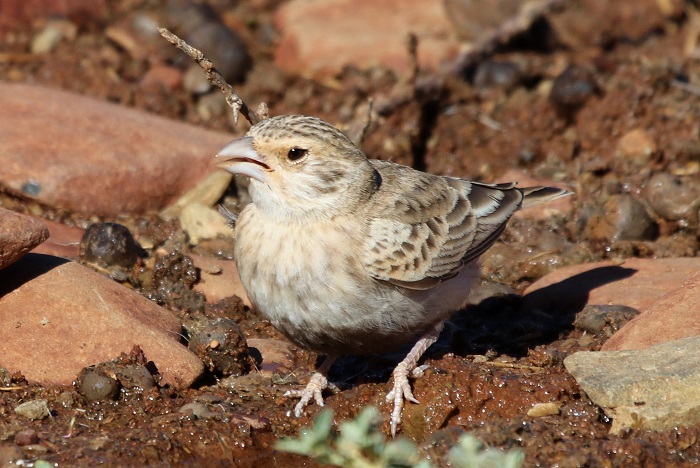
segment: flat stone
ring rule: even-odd
[[[69,226],[54,221],[42,219],[41,221],[45,224],[49,232],[49,238],[31,251],[34,253],[50,255],[71,259],[77,258],[80,251],[80,243],[85,230],[81,228],[73,226]]]
[[[38,245],[45,241],[49,236],[49,232],[44,224],[40,221],[34,218],[26,216],[0,207],[0,269],[10,265],[15,262]]]
[[[190,386],[203,370],[203,363],[178,341],[181,330],[180,321],[169,311],[113,281],[81,265],[55,257],[32,253],[0,272],[0,334],[4,337],[0,344],[0,365],[13,372],[21,372],[31,383],[70,385],[84,367],[115,359],[122,353],[129,353],[136,344],[141,347],[147,359],[153,362],[163,378],[162,382],[181,389]]]
[[[99,216],[114,216],[162,209],[197,184],[199,180],[214,169],[211,163],[213,157],[220,148],[232,139],[230,135],[210,131],[113,104],[66,92],[36,86],[0,83],[0,156],[4,164],[0,168],[0,185],[51,206]]]
[[[700,424],[700,355],[697,351],[700,347],[700,335],[653,346],[643,350],[580,352],[575,353],[564,360],[565,366],[594,403],[602,407],[613,420],[611,433],[617,433],[626,428],[664,430],[676,427],[688,427]]]
[[[642,349],[660,343],[700,335],[700,259],[696,259],[698,271],[684,282],[682,277],[677,278],[677,287],[667,293],[642,313],[627,323],[603,345],[602,350],[621,350]]]
[[[564,267],[542,278],[531,285],[524,293],[525,307],[530,308],[557,308],[563,311],[578,312],[588,304],[610,305],[615,304],[627,306],[643,312],[672,291],[676,291],[686,280],[700,271],[700,258],[684,258],[644,259],[630,258],[621,263],[607,261]]]
[[[331,77],[339,73],[345,66],[352,65],[362,69],[378,65],[394,69],[400,73],[408,70],[410,60],[406,41],[409,33],[416,33],[420,38],[418,60],[421,65],[435,68],[442,62],[456,55],[459,47],[443,3],[430,0],[413,0],[408,8],[402,0],[387,0],[379,2],[371,0],[331,0],[321,1],[293,0],[283,4],[277,11],[275,22],[281,36],[274,55],[275,63],[286,72],[321,78]]]

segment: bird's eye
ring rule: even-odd
[[[288,152],[287,156],[290,161],[295,161],[299,160],[304,157],[308,153],[307,149],[296,147],[292,147]]]

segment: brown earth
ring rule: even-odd
[[[273,114],[301,113],[319,116],[349,130],[362,127],[367,97],[374,97],[376,113],[362,149],[368,154],[441,174],[493,182],[514,167],[536,178],[567,183],[576,193],[572,211],[550,218],[516,218],[500,242],[483,258],[486,278],[507,285],[493,290],[518,292],[547,273],[564,265],[630,257],[697,256],[698,250],[698,214],[682,221],[652,210],[644,191],[653,173],[666,172],[698,181],[700,93],[688,84],[698,80],[700,69],[695,43],[700,29],[693,3],[660,15],[656,5],[676,3],[641,1],[637,16],[622,7],[612,12],[599,0],[576,0],[546,15],[547,42],[519,36],[501,44],[485,60],[523,64],[521,73],[512,87],[485,86],[476,81],[474,66],[439,79],[433,72],[423,72],[415,88],[390,71],[346,69],[340,76],[320,82],[283,74],[271,64],[274,36],[270,31],[275,1],[240,2],[235,8],[222,1],[212,2],[228,24],[235,26],[250,48],[256,68],[236,90],[252,105],[265,101]],[[608,336],[587,334],[573,326],[576,310],[527,310],[517,295],[501,295],[455,314],[441,340],[426,355],[430,370],[414,383],[414,395],[423,403],[406,406],[402,431],[438,464],[462,431],[471,431],[490,446],[524,449],[528,466],[690,466],[700,462],[699,427],[660,432],[632,430],[613,436],[606,415],[590,401],[562,365],[563,358],[575,350],[598,350]],[[294,402],[282,394],[305,383],[317,357],[299,349],[289,357],[294,373],[257,373],[220,381],[210,374],[193,388],[179,391],[166,387],[124,391],[118,401],[89,402],[73,388],[28,385],[19,374],[0,380],[0,461],[13,457],[19,432],[34,429],[37,439],[23,448],[23,457],[67,465],[105,465],[315,466],[305,458],[272,450],[279,437],[297,435],[319,410],[313,404],[299,420],[290,416]],[[146,86],[141,81],[152,65],[171,60],[170,46],[155,40],[134,51],[104,32],[110,26],[127,24],[142,11],[159,13],[164,1],[109,0],[98,20],[78,21],[78,37],[62,41],[50,55],[28,55],[29,44],[46,23],[41,19],[14,24],[0,44],[0,80],[66,89],[212,129],[231,131],[228,115],[198,112],[199,98],[177,86]],[[388,415],[385,400],[393,359],[347,357],[334,367],[331,379],[347,383],[342,391],[325,399],[338,421],[352,417],[370,403]],[[235,319],[247,338],[285,338],[238,300],[204,308],[191,294],[156,297],[136,275],[128,280],[145,294],[176,311],[185,323],[224,317]],[[629,239],[616,235],[615,225],[600,209],[615,195],[631,194],[645,206],[657,228],[656,234]],[[557,78],[572,63],[584,67],[592,89],[579,104],[548,98]],[[96,220],[92,213],[64,213],[4,193],[1,205],[83,227]],[[174,236],[173,227],[149,217],[122,216],[119,221],[161,246]],[[48,399],[51,417],[31,422],[14,414],[13,407],[33,399]],[[526,415],[533,404],[551,402],[560,405],[559,414],[537,417]],[[198,246],[198,255],[230,254],[230,244]],[[179,410],[190,403],[204,403],[210,412],[200,419]],[[235,208],[238,199],[232,191],[223,202]]]

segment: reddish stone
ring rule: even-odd
[[[525,307],[574,312],[581,311],[586,304],[608,305],[613,304],[627,306],[639,310],[640,314],[625,325],[603,345],[603,350],[641,349],[659,343],[700,335],[700,263],[700,258],[630,259],[619,265],[612,262],[600,262],[562,268],[536,282],[525,291],[524,298]]]
[[[112,217],[126,213],[138,213],[162,209],[192,187],[213,168],[212,160],[217,151],[233,138],[229,135],[206,130],[120,106],[65,92],[27,85],[0,83],[0,134],[4,135],[0,142],[0,184],[52,206],[89,214]]]
[[[10,265],[19,259],[32,249],[46,240],[49,236],[49,232],[44,224],[38,220],[0,207],[0,269]]]
[[[178,388],[188,387],[203,371],[203,363],[179,342],[181,323],[174,314],[135,292],[81,265],[55,257],[37,254],[29,254],[13,265],[0,271],[0,345],[0,365],[12,372],[21,372],[29,381],[44,384],[70,385],[82,368],[117,358],[122,353],[129,353],[137,344],[144,351],[146,358],[154,363],[166,383]]]
[[[638,349],[643,349],[659,343],[700,335],[700,271],[685,281],[681,277],[677,278],[676,288],[671,290],[646,310],[626,324],[603,345],[602,349],[608,351]],[[698,264],[697,268],[700,270],[700,259],[696,259]]]
[[[419,35],[418,59],[421,65],[435,68],[442,62],[456,55],[458,46],[442,2],[431,0],[413,0],[409,5],[401,0],[387,0],[378,2],[373,0],[328,0],[324,1],[292,0],[282,5],[274,18],[281,35],[274,57],[276,64],[287,72],[322,78],[335,75],[348,65],[364,68],[380,65],[402,73],[407,71],[410,64],[407,43],[409,32]]]
[[[48,229],[49,235],[49,239],[32,250],[33,253],[52,255],[69,259],[78,257],[80,248],[80,242],[85,231],[80,228],[66,225],[53,221],[41,219]]]

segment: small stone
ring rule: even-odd
[[[62,39],[66,38],[71,40],[75,38],[77,34],[77,26],[73,23],[64,19],[52,19],[47,21],[45,27],[36,35],[32,39],[30,47],[31,54],[42,54],[50,52],[55,49]]]
[[[620,156],[632,162],[638,166],[647,165],[651,158],[657,151],[657,146],[655,142],[648,132],[642,129],[637,128],[628,132],[621,137],[618,143],[617,149]]]
[[[80,246],[80,257],[85,262],[106,270],[119,279],[124,277],[127,272],[132,269],[144,252],[135,240],[130,231],[125,226],[115,223],[104,222],[90,225],[82,238]]]
[[[199,356],[210,371],[223,376],[241,376],[249,371],[251,360],[245,338],[237,324],[230,319],[219,318],[206,326],[189,340],[189,349]]]
[[[148,390],[156,386],[156,383],[154,377],[146,367],[142,365],[130,364],[118,367],[115,373],[122,388],[129,389],[136,389],[140,391]]]
[[[12,381],[12,377],[10,372],[5,368],[1,366],[0,367],[0,386],[8,386],[10,385]]]
[[[191,416],[197,419],[209,419],[217,415],[215,413],[210,411],[205,403],[197,402],[193,402],[184,405],[177,411],[181,414]]]
[[[700,207],[700,183],[698,183],[697,176],[677,176],[665,172],[654,174],[646,185],[642,193],[655,213],[667,220],[674,221],[682,221],[687,225],[697,224]]]
[[[226,237],[232,237],[232,231],[231,227],[223,216],[216,210],[210,207],[197,203],[193,203],[183,208],[179,218],[181,227],[188,234],[190,245],[196,245],[205,239],[212,239],[219,236]]]
[[[521,81],[523,77],[522,71],[519,65],[513,62],[487,60],[480,63],[475,73],[473,81],[474,86],[478,88],[499,88],[509,90],[517,86]]]
[[[36,400],[32,400],[21,404],[14,408],[15,413],[28,419],[35,420],[42,419],[49,416],[50,412],[48,405],[48,401],[44,399],[38,399]]]
[[[56,399],[55,402],[65,408],[71,408],[75,405],[75,400],[74,393],[66,391],[61,393]]]
[[[14,437],[14,442],[19,446],[25,446],[39,443],[39,438],[37,432],[33,429],[25,429],[16,433]]]
[[[106,436],[98,437],[90,440],[88,444],[88,448],[93,451],[107,451],[113,444],[110,438]]]
[[[174,67],[163,65],[154,65],[148,70],[139,83],[139,88],[160,87],[164,92],[172,93],[183,87],[183,75],[181,71]]]
[[[600,211],[589,218],[586,228],[587,235],[592,239],[614,242],[620,240],[654,240],[658,234],[658,226],[647,213],[643,205],[632,196],[626,194],[612,195]]]
[[[207,78],[205,72],[197,65],[190,65],[185,72],[183,79],[183,85],[184,89],[193,94],[199,95],[207,93],[211,89],[212,85]]]
[[[527,416],[532,417],[539,417],[559,414],[560,410],[561,404],[560,402],[549,402],[547,403],[537,403],[532,406],[527,412]]]
[[[115,400],[118,398],[120,389],[118,381],[112,378],[98,372],[92,369],[87,369],[78,377],[78,389],[85,398],[90,401],[98,401]]]
[[[586,102],[590,98],[597,92],[598,87],[594,76],[588,69],[577,65],[572,65],[567,68],[558,76],[554,79],[549,97],[549,100],[559,115],[566,118],[571,118],[575,112],[579,110]]]
[[[611,336],[625,324],[640,313],[637,309],[622,305],[598,305],[588,304],[581,312],[577,314],[574,323],[575,327],[584,331],[597,335],[602,334],[606,336]]]
[[[184,2],[172,2],[167,6],[169,19],[179,36],[192,46],[206,52],[206,57],[216,64],[217,69],[227,82],[236,83],[244,80],[253,63],[245,43],[235,31],[227,27],[214,9],[206,3]]]

